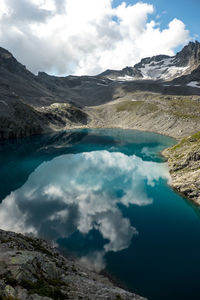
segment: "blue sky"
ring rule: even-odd
[[[143,2],[148,3],[153,5],[155,9],[155,15],[159,15],[160,17],[157,22],[160,22],[160,27],[164,29],[173,18],[177,18],[183,21],[187,28],[190,32],[191,37],[200,41],[200,0],[152,0],[150,1],[140,1]],[[132,5],[137,3],[139,1],[129,0],[122,1],[120,0],[113,0],[113,7],[115,7],[122,3],[122,2],[126,2],[128,5]],[[152,19],[153,15],[149,17]]]
[[[199,39],[200,33],[200,0],[175,0],[171,1],[157,0],[148,1],[120,0],[1,0],[0,17],[0,46],[7,49],[30,70],[36,74],[41,71],[57,75],[96,75],[107,69],[121,69],[127,66],[132,66],[139,62],[142,58],[160,54],[173,55],[191,40]]]

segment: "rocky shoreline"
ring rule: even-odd
[[[171,148],[164,150],[162,154],[166,157],[168,161],[169,169],[172,180],[172,186],[175,190],[179,192],[185,197],[194,203],[199,206],[200,204],[200,132],[197,133],[181,140],[180,142]]]
[[[71,299],[106,300],[104,299],[115,300],[145,300],[145,298],[136,295],[116,286],[107,278],[88,269],[71,258],[64,257],[46,241],[44,240],[11,232],[0,230],[0,299],[5,300],[58,300]]]
[[[20,138],[28,136],[53,132],[59,132],[66,129],[109,128],[119,128],[123,129],[147,131],[169,136],[175,138],[178,144],[171,148],[163,151],[163,156],[167,159],[170,173],[172,179],[171,186],[185,197],[200,206],[200,185],[199,180],[200,170],[200,144],[195,142],[189,143],[183,142],[193,139],[191,136],[200,130],[199,113],[198,101],[190,99],[196,106],[196,113],[193,107],[190,115],[177,116],[174,110],[172,114],[168,109],[166,102],[163,101],[162,106],[166,106],[164,110],[160,109],[160,105],[155,106],[155,101],[135,101],[133,105],[130,101],[124,99],[96,107],[86,107],[82,110],[67,104],[56,103],[46,108],[40,109],[40,124],[34,123],[22,130],[20,126],[13,127],[4,132],[4,139],[13,138]],[[179,105],[183,105],[183,101],[181,98]],[[25,122],[23,116],[21,121]],[[184,105],[180,108],[183,110]],[[154,109],[151,108],[154,104]]]

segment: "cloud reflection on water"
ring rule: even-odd
[[[92,252],[92,255],[83,257],[82,261],[96,262],[96,270],[104,266],[103,257],[106,252],[111,251],[119,251],[129,247],[133,235],[137,234],[137,230],[131,224],[130,220],[124,217],[119,207],[119,203],[128,206],[132,204],[141,206],[151,204],[153,200],[147,196],[146,186],[153,186],[160,178],[169,179],[169,175],[165,164],[145,161],[135,155],[127,156],[125,154],[105,151],[90,152],[77,154],[70,154],[57,157],[50,162],[46,162],[39,166],[29,177],[26,183],[20,188],[5,198],[0,206],[0,228],[7,230],[11,230],[24,233],[31,232],[35,234],[49,239],[56,240],[61,237],[66,238],[78,230],[82,234],[87,234],[94,229],[99,231],[105,242],[101,251]]]

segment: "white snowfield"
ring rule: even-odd
[[[186,85],[188,86],[198,88],[200,88],[200,83],[196,81],[191,81],[191,82]]]
[[[159,79],[170,80],[181,75],[183,75],[188,68],[188,66],[184,67],[178,67],[174,65],[174,62],[175,58],[166,58],[164,59],[156,62],[152,62],[149,64],[145,64],[144,67],[140,68],[139,70],[140,70],[142,74],[144,79],[153,79],[157,80]]]
[[[126,75],[124,76],[120,76],[116,78],[120,81],[130,81],[135,80],[135,77],[130,76]]]
[[[143,62],[142,67],[136,69],[141,73],[141,78],[140,78],[133,76],[123,75],[125,76],[118,76],[118,77],[114,79],[112,77],[112,80],[125,81],[130,81],[139,79],[156,80],[162,79],[163,80],[168,81],[180,76],[181,76],[187,73],[187,71],[190,67],[191,66],[181,67],[176,66],[177,60],[176,62],[176,57],[171,57],[169,58],[165,58],[159,61],[152,61],[149,63],[144,63]]]

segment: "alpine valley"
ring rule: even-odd
[[[200,129],[200,43],[198,41],[187,44],[179,53],[172,57],[161,55],[145,58],[139,63],[132,67],[127,67],[122,70],[108,70],[96,76],[77,76],[57,77],[41,72],[36,76],[29,71],[6,50],[0,47],[0,140],[17,138],[73,128],[113,128],[136,129],[154,132],[174,137],[179,141],[183,138],[185,139],[173,148],[163,152],[169,161],[170,172],[172,176],[172,184],[177,190],[196,203],[200,205],[200,158],[200,134],[197,133]]]
[[[4,48],[0,48],[0,141],[23,138],[29,136],[50,133],[59,133],[67,129],[112,128],[131,129],[154,132],[175,138],[178,143],[174,146],[164,150],[163,155],[167,158],[171,177],[171,185],[177,191],[197,205],[200,205],[200,42],[191,42],[173,57],[162,55],[145,58],[135,65],[126,67],[121,70],[107,70],[97,76],[77,76],[55,77],[40,71],[37,76],[27,70],[25,66],[18,62],[11,53]],[[0,283],[0,299],[70,299],[114,299],[145,299],[116,287],[107,279],[90,271],[86,270],[76,263],[64,258],[45,242],[37,238],[27,237],[20,234],[0,230]],[[34,277],[37,273],[39,285],[35,281],[32,287],[27,285],[27,274]],[[58,148],[62,149],[62,138],[58,143]],[[45,286],[45,293],[36,294],[37,290],[44,290]],[[28,290],[33,292],[30,297]],[[95,296],[98,291],[99,297]]]

